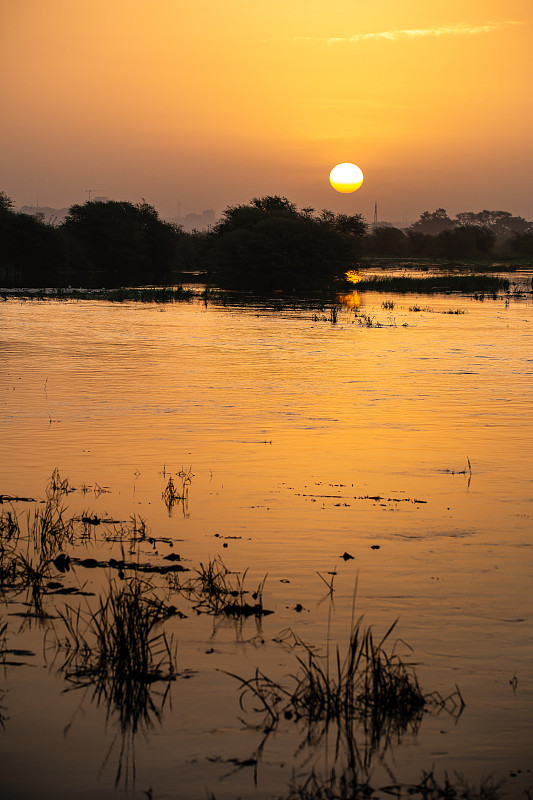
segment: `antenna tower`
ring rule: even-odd
[[[95,193],[95,192],[104,191],[100,189],[86,189],[85,192],[88,193],[88,202],[91,202],[91,195]]]

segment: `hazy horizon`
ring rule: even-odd
[[[502,209],[530,220],[533,210],[530,189],[531,166],[531,4],[522,0],[424,2],[409,0],[400,6],[391,0],[333,1],[326,6],[313,0],[254,4],[240,0],[185,7],[174,0],[116,0],[112,5],[98,0],[87,6],[59,0],[44,4],[32,0],[7,1],[1,11],[4,70],[0,101],[6,113],[0,135],[3,158],[0,186],[19,206],[36,204],[60,208],[87,201],[89,193],[135,202],[145,197],[166,219],[212,207],[219,214],[224,208],[266,194],[284,195],[299,206],[362,214],[370,220],[377,200],[380,220],[416,220],[422,212],[444,206],[451,217],[463,210]],[[329,169],[342,160],[359,164],[366,180],[354,195],[339,195],[328,184]]]

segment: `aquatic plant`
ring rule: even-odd
[[[357,291],[367,291],[408,293],[412,292],[419,293],[445,293],[453,291],[465,293],[484,292],[492,294],[509,290],[510,284],[509,280],[497,276],[482,274],[459,275],[455,274],[444,274],[431,276],[375,276],[363,277],[357,287]]]
[[[100,598],[99,606],[93,613],[68,606],[59,612],[61,630],[55,627],[54,653],[63,657],[58,668],[73,689],[92,688],[92,701],[106,708],[107,718],[117,717],[122,741],[115,781],[117,785],[125,772],[125,782],[135,777],[134,738],[139,729],[147,730],[159,720],[168,697],[169,688],[177,673],[176,652],[172,642],[160,628],[162,622],[176,613],[175,607],[168,605],[157,597],[150,582],[135,577],[121,584],[111,581],[106,594]],[[164,692],[155,692],[154,685],[159,682],[165,685]]]
[[[6,587],[14,581],[15,573],[15,556],[20,536],[20,524],[17,516],[12,508],[0,511],[0,591],[4,591]]]
[[[58,551],[62,550],[65,544],[73,541],[74,535],[74,526],[72,518],[66,519],[66,508],[59,505],[58,497],[55,492],[45,503],[43,507],[35,506],[32,517],[29,513],[27,525],[29,537],[36,551],[41,554],[43,559],[52,559]]]
[[[187,517],[188,509],[188,504],[189,488],[192,482],[194,476],[190,467],[186,471],[183,467],[177,474],[177,477],[182,485],[178,486],[174,483],[172,476],[169,476],[168,482],[162,494],[163,499],[170,515],[174,506],[180,504],[182,508],[183,515]]]
[[[383,754],[394,740],[399,741],[408,730],[416,734],[425,710],[431,707],[443,708],[459,716],[465,704],[459,690],[444,699],[437,693],[425,694],[420,687],[413,665],[405,662],[396,651],[396,644],[389,648],[387,644],[396,626],[397,620],[377,643],[370,628],[365,628],[360,618],[352,621],[348,645],[343,657],[337,644],[333,655],[320,656],[316,650],[298,637],[294,638],[305,654],[296,656],[298,668],[288,687],[270,678],[257,668],[252,679],[228,673],[240,683],[240,707],[263,717],[261,728],[269,733],[277,729],[281,719],[292,720],[304,727],[306,743],[316,746],[331,727],[335,726],[337,742],[336,749],[337,755],[342,748],[366,771],[375,752]],[[358,730],[363,735],[362,752],[357,740]]]
[[[124,287],[112,289],[77,289],[63,288],[40,290],[15,289],[3,290],[4,299],[14,297],[38,301],[55,300],[102,300],[110,302],[172,303],[190,301],[195,295],[194,291],[178,286],[176,287],[155,287],[133,288]]]
[[[47,497],[51,497],[63,494],[67,494],[70,492],[75,491],[75,487],[71,485],[68,478],[64,479],[61,478],[58,468],[56,466],[51,475],[46,490]]]
[[[176,587],[180,592],[185,593],[193,604],[193,608],[199,613],[206,613],[236,618],[253,616],[258,617],[272,613],[263,607],[263,592],[266,579],[266,574],[253,592],[245,588],[247,569],[242,574],[230,571],[218,556],[205,564],[200,563],[200,567],[196,570],[196,575],[185,583]],[[249,603],[245,595],[250,597],[253,603]]]
[[[48,616],[45,611],[42,600],[46,581],[51,577],[58,555],[66,542],[72,542],[74,535],[73,519],[65,519],[65,509],[61,507],[57,495],[51,494],[43,506],[35,506],[32,512],[26,513],[25,526],[21,529],[20,519],[12,509],[0,512],[0,590],[18,592],[26,591],[27,616],[42,619]]]

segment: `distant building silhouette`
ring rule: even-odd
[[[215,209],[205,209],[200,213],[190,213],[183,217],[178,215],[170,220],[172,222],[182,226],[187,232],[198,231],[209,231],[216,221]]]

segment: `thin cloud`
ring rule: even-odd
[[[376,40],[395,41],[401,39],[413,39],[427,37],[438,37],[454,35],[475,35],[492,32],[508,26],[520,25],[524,23],[517,21],[504,21],[500,22],[491,22],[481,25],[460,24],[428,28],[412,29],[403,29],[350,35],[345,37],[316,38],[306,37],[309,41],[322,41],[328,44],[353,43]]]

